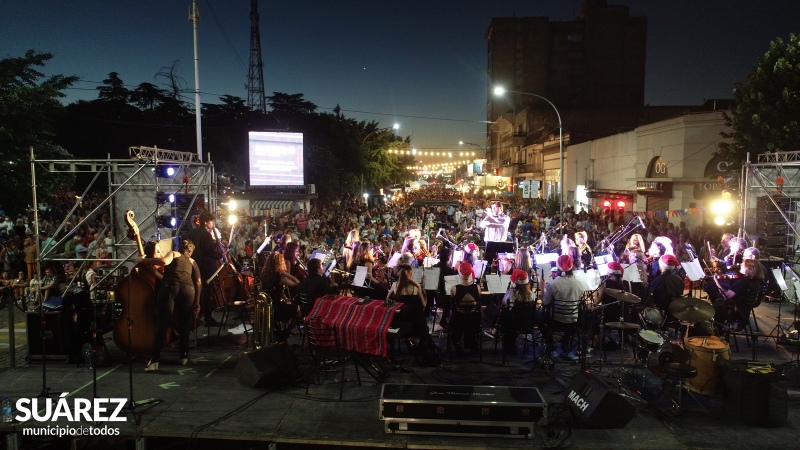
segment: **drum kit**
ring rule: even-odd
[[[685,380],[686,389],[704,395],[721,395],[721,377],[723,364],[730,359],[730,346],[717,336],[688,336],[688,327],[693,325],[710,321],[715,313],[714,307],[705,300],[688,297],[681,297],[673,300],[669,306],[669,312],[687,328],[681,330],[682,339],[670,340],[664,329],[666,318],[659,308],[647,307],[638,313],[641,324],[622,321],[604,323],[607,328],[619,329],[623,333],[627,330],[638,330],[635,340],[637,362],[643,362],[652,373],[660,377],[664,374],[664,368],[669,364],[678,363],[694,367],[697,371],[697,376]],[[634,305],[641,302],[640,298],[628,292],[612,289],[606,289],[605,293],[623,303],[623,309],[626,304]]]

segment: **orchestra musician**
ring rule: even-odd
[[[410,335],[420,339],[426,336],[427,332],[427,326],[425,316],[425,312],[427,304],[424,291],[421,285],[412,279],[412,266],[405,264],[399,266],[399,279],[391,287],[387,298],[392,298],[402,305],[395,315],[393,322],[396,326],[402,323],[410,325]]]
[[[178,325],[180,364],[185,366],[188,362],[189,338],[189,325],[190,311],[196,318],[200,311],[201,283],[201,273],[198,265],[192,257],[195,247],[191,240],[183,239],[179,246],[179,251],[171,251],[162,257],[142,258],[139,263],[144,264],[165,266],[164,274],[156,299],[157,330],[153,340],[153,350],[151,356],[146,365],[145,371],[151,371],[158,370],[161,350],[164,343],[164,337],[172,322],[173,311],[177,311]]]
[[[711,249],[710,253],[709,258],[712,263],[720,263],[724,262],[726,257],[731,253],[731,240],[736,237],[730,233],[723,233],[720,241],[720,245],[718,249]]]
[[[262,290],[268,295],[272,302],[276,322],[284,322],[286,325],[282,331],[278,330],[275,334],[275,338],[276,342],[285,342],[297,321],[299,312],[299,307],[290,303],[285,302],[283,296],[285,286],[291,288],[299,285],[299,280],[289,273],[282,254],[276,252],[269,255],[261,272],[260,277]]]
[[[575,242],[577,249],[578,255],[581,262],[579,267],[586,268],[590,268],[594,266],[593,253],[591,248],[587,242],[588,238],[588,234],[584,231],[579,231],[574,234],[575,238]]]
[[[486,210],[483,218],[478,225],[484,229],[484,242],[506,242],[507,238],[510,221],[510,217],[503,213],[503,208],[501,202],[495,201],[491,203],[490,208]]]
[[[570,256],[573,262],[575,268],[579,269],[582,268],[582,261],[579,254],[577,246],[573,240],[569,238],[567,234],[564,234],[560,244],[561,246],[561,255],[565,255]]]
[[[316,299],[327,294],[334,294],[338,293],[338,286],[332,284],[329,278],[324,276],[324,268],[321,260],[313,258],[308,261],[307,267],[308,269],[308,276],[302,280],[297,286],[297,293],[304,295],[307,300],[306,304],[300,303],[302,317],[305,317],[310,313]]]
[[[290,242],[286,244],[283,252],[284,258],[290,274],[299,280],[304,279],[307,275],[307,271],[300,259],[300,248],[298,242]]]
[[[205,211],[200,214],[199,220],[201,225],[187,232],[186,238],[192,241],[195,246],[193,257],[199,268],[202,281],[200,304],[206,326],[216,326],[220,324],[212,317],[214,308],[212,300],[212,286],[206,282],[218,269],[218,261],[223,257],[222,250],[222,246],[218,245],[220,241],[215,229],[215,217],[213,213]]]
[[[661,256],[670,255],[674,256],[672,241],[666,236],[658,236],[653,241],[648,251],[648,256],[650,263],[650,267],[648,273],[648,278],[651,283],[656,278],[661,275],[662,272],[659,263]]]
[[[523,270],[515,269],[511,275],[511,284],[503,299],[503,309],[498,318],[498,328],[503,331],[503,349],[506,354],[516,354],[516,344],[518,332],[526,329],[534,322],[536,310],[535,305],[535,296],[531,289],[530,275]],[[494,335],[497,330],[492,330]]]
[[[630,251],[627,257],[630,265],[630,268],[638,271],[641,282],[631,282],[631,293],[637,296],[644,301],[647,300],[648,293],[649,279],[648,271],[646,267],[646,262],[644,252],[638,249],[635,249]]]
[[[630,256],[632,253],[638,250],[643,254],[646,252],[645,242],[641,234],[637,233],[633,233],[628,240],[625,250],[623,253],[623,261],[629,264],[633,263],[632,262]]]
[[[530,252],[527,248],[521,247],[516,252],[514,264],[514,268],[526,272],[529,276],[530,280],[533,282],[537,282],[537,275],[536,268],[533,263]]]
[[[413,255],[412,266],[421,267],[423,264],[425,257],[430,256],[429,252],[428,252],[426,243],[421,238],[421,232],[416,225],[411,225],[408,230],[408,234],[405,239],[400,253],[410,253]]]
[[[480,316],[475,311],[479,304],[480,294],[478,287],[474,282],[474,274],[472,265],[461,263],[458,268],[459,284],[450,288],[450,295],[452,306],[449,331],[456,353],[460,354],[463,348],[474,350],[478,345],[478,336],[476,331],[480,328]]]
[[[458,272],[450,266],[450,261],[451,249],[447,247],[442,247],[439,254],[440,259],[433,267],[440,268],[438,288],[434,295],[435,308],[442,308],[442,318],[439,326],[444,328],[448,327],[451,313],[451,300],[449,293],[445,292],[445,285],[444,276],[458,275]]]
[[[715,305],[715,317],[720,318],[731,324],[736,323],[735,331],[741,331],[746,327],[749,322],[749,315],[761,290],[761,284],[756,278],[758,271],[758,262],[752,259],[748,259],[743,261],[740,267],[740,272],[743,276],[734,279],[732,284],[726,286],[721,283],[719,278],[714,277],[714,281],[723,297],[723,301]]]
[[[729,238],[725,239],[727,249],[725,257],[720,260],[716,260],[716,268],[714,271],[713,280],[705,282],[704,289],[711,299],[715,299],[715,303],[724,301],[724,294],[722,294],[717,285],[721,283],[726,291],[732,287],[732,280],[739,277],[741,273],[740,270],[743,259],[745,240],[731,235]],[[721,281],[716,279],[721,277]]]
[[[664,312],[669,313],[669,305],[674,299],[682,296],[684,288],[684,280],[674,272],[680,267],[680,263],[674,255],[668,254],[659,257],[657,262],[661,273],[661,275],[650,281],[649,288],[649,292],[655,306]]]
[[[377,287],[379,281],[375,277],[373,272],[375,264],[375,258],[373,252],[373,244],[364,238],[359,244],[358,248],[358,252],[356,256],[357,265],[366,267],[366,276],[365,280],[369,281],[370,286]],[[385,289],[389,289],[387,285]]]
[[[344,270],[348,271],[355,270],[355,252],[360,241],[359,231],[356,229],[351,229],[348,233],[341,251],[345,266]]]
[[[542,299],[543,310],[540,314],[539,321],[546,338],[547,351],[556,355],[552,331],[563,331],[561,347],[563,353],[567,353],[572,335],[575,331],[578,323],[579,305],[584,292],[582,283],[573,277],[574,261],[568,254],[562,254],[557,260],[557,266],[561,271],[561,275],[548,285]],[[568,352],[573,356],[573,352]]]

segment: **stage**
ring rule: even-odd
[[[190,364],[179,366],[176,348],[165,348],[159,372],[144,373],[144,357],[133,360],[133,400],[158,399],[159,403],[135,408],[142,420],[138,426],[131,414],[124,414],[126,421],[94,425],[119,428],[120,438],[81,438],[76,441],[76,448],[131,448],[131,441],[138,439],[152,449],[192,443],[201,448],[215,446],[265,448],[272,442],[279,448],[318,448],[324,446],[376,448],[474,449],[483,448],[534,448],[561,443],[572,448],[641,448],[664,449],[701,448],[748,449],[790,445],[797,437],[800,399],[790,387],[788,424],[775,428],[761,428],[744,425],[725,415],[722,398],[694,394],[708,412],[701,412],[692,396],[682,395],[686,410],[676,414],[665,397],[659,397],[660,379],[626,353],[622,365],[620,351],[608,351],[605,363],[600,365],[595,357],[586,358],[589,370],[635,407],[635,417],[621,429],[575,427],[570,433],[561,423],[551,423],[564,408],[565,393],[581,367],[581,363],[556,357],[552,368],[530,363],[531,347],[523,354],[521,340],[517,355],[505,357],[489,338],[484,338],[482,352],[465,352],[460,358],[443,352],[440,367],[421,367],[405,345],[391,349],[392,364],[384,365],[385,375],[379,383],[361,370],[362,387],[357,385],[354,368],[350,363],[345,377],[344,400],[339,402],[338,369],[328,373],[319,385],[313,378],[267,389],[252,389],[240,384],[234,371],[239,356],[246,348],[240,327],[217,337],[213,328],[209,339],[201,327],[197,348],[190,351]],[[537,422],[537,432],[529,439],[427,435],[387,434],[378,415],[382,383],[411,384],[537,387],[548,406],[548,417]],[[69,392],[68,398],[95,398],[92,369],[49,360],[46,367],[47,384],[54,399],[60,392]],[[124,364],[125,355],[109,341],[111,364],[97,368],[96,397],[130,398],[128,366]],[[42,363],[35,361],[0,374],[1,393],[14,399],[36,397],[42,390]],[[791,348],[777,345],[773,339],[760,338],[757,350],[758,361],[780,365],[792,360]],[[37,427],[31,422],[20,424],[0,424],[1,433],[17,432],[16,443],[22,448],[44,448],[62,445],[41,437],[22,436],[22,429]],[[778,304],[765,302],[756,311],[761,332],[765,335],[775,326]],[[293,335],[288,343],[298,357],[301,376],[307,374],[309,363],[308,345],[301,347],[299,335]],[[738,353],[731,341],[731,360],[751,360],[752,351],[740,336]],[[791,323],[791,305],[783,304],[783,323]],[[434,338],[442,348],[446,348],[445,334],[435,333]],[[58,420],[58,425],[68,425],[67,420]],[[306,396],[306,382],[311,382]]]

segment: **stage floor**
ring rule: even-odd
[[[338,372],[331,372],[320,384],[312,383],[306,396],[306,381],[267,389],[252,389],[239,384],[234,369],[240,353],[246,350],[243,333],[235,329],[217,338],[215,328],[209,340],[201,328],[198,348],[191,351],[189,365],[180,367],[176,349],[165,349],[159,372],[144,373],[144,358],[134,358],[131,393],[125,355],[109,342],[112,364],[98,368],[96,386],[91,369],[49,360],[43,377],[42,362],[34,361],[0,374],[0,394],[16,398],[37,396],[46,385],[53,397],[64,391],[72,398],[104,397],[161,400],[151,406],[136,408],[142,419],[138,426],[129,413],[125,422],[107,425],[119,428],[122,438],[80,439],[76,445],[101,448],[130,448],[133,439],[146,437],[149,448],[162,448],[194,442],[199,448],[218,446],[261,448],[275,442],[278,448],[315,448],[326,446],[390,448],[461,449],[542,447],[545,441],[551,446],[566,438],[566,431],[553,424],[540,423],[542,435],[528,440],[489,437],[432,436],[387,434],[378,416],[381,384],[361,371],[362,383],[359,387],[351,364],[345,377],[344,401],[339,402]],[[722,397],[696,396],[708,412],[700,412],[693,398],[684,394],[683,400],[688,410],[675,415],[661,389],[661,381],[642,363],[635,364],[632,355],[608,351],[603,365],[593,356],[587,358],[588,369],[623,395],[637,408],[635,418],[622,429],[574,428],[567,440],[570,448],[669,449],[702,448],[747,449],[792,445],[798,434],[800,396],[790,387],[788,424],[777,428],[754,428],[724,417]],[[530,349],[505,358],[486,337],[481,352],[466,351],[460,356],[443,353],[440,367],[420,366],[404,345],[394,351],[394,361],[381,382],[405,384],[537,386],[548,403],[552,417],[564,401],[564,390],[581,368],[581,363],[555,357],[552,368],[529,362],[533,357]],[[758,361],[783,365],[794,358],[790,347],[777,346],[773,339],[760,338],[757,349]],[[765,336],[775,326],[778,304],[764,304],[756,310],[761,331]],[[41,448],[62,446],[65,442],[18,435],[20,446]],[[289,343],[299,358],[301,375],[308,371],[308,347],[301,349],[299,336],[294,335]],[[752,360],[752,352],[743,338],[739,337],[739,352],[731,342],[731,360]],[[31,426],[27,424],[0,424],[0,432],[5,434]],[[782,323],[791,324],[793,305],[783,304]],[[796,387],[797,369],[789,370],[789,384]],[[440,347],[446,347],[444,335],[436,335]]]

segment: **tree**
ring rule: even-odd
[[[30,148],[34,148],[36,158],[72,158],[63,148],[52,145],[54,118],[64,110],[59,99],[65,96],[62,91],[76,82],[79,77],[59,75],[47,77],[36,68],[43,67],[54,56],[28,49],[23,57],[11,57],[0,60],[0,177],[7,188],[3,193],[3,206],[10,211],[22,212],[26,206],[31,205]],[[37,181],[40,196],[47,195],[55,189],[70,187],[73,177],[62,174],[54,174],[44,171]]]
[[[732,128],[732,132],[723,132],[722,136],[733,141],[720,144],[720,150],[714,153],[731,163],[732,172],[737,173],[748,152],[753,156],[764,152],[800,151],[800,126],[798,122],[800,115],[800,36],[791,34],[787,43],[778,37],[771,42],[769,50],[761,57],[755,70],[744,84],[737,83],[734,90],[735,106],[724,114],[726,124]]]

